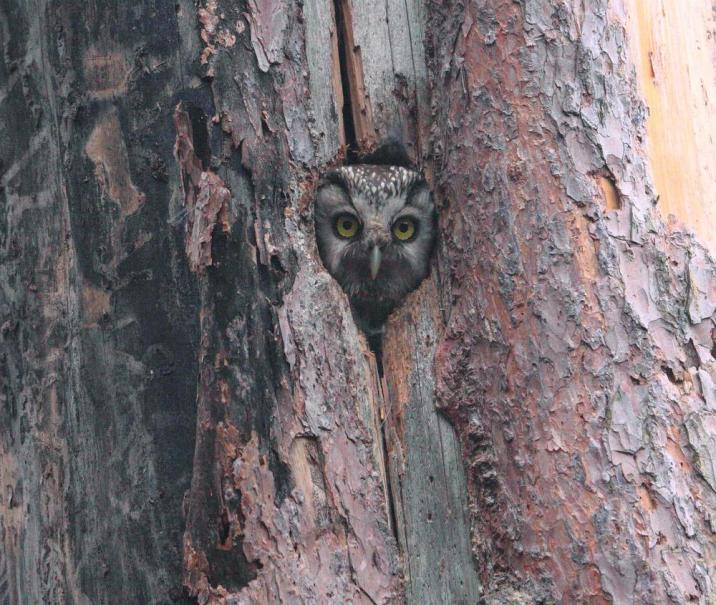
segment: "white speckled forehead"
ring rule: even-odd
[[[415,183],[422,179],[419,173],[404,167],[396,166],[370,165],[353,165],[339,168],[335,171],[342,179],[353,197],[364,197],[370,200],[377,210],[382,208],[389,199],[404,196]]]

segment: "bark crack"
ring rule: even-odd
[[[360,152],[368,150],[375,145],[376,141],[373,129],[373,116],[364,80],[362,56],[360,47],[355,44],[351,3],[350,0],[334,0],[334,9],[339,51],[340,72],[343,97],[343,126],[347,151],[345,160],[349,163],[359,160]]]
[[[342,92],[342,114],[343,140],[345,141],[347,158],[352,158],[356,151],[357,143],[353,113],[352,90],[348,65],[349,61],[349,54],[348,41],[352,39],[352,32],[347,31],[349,27],[346,13],[349,9],[345,4],[344,0],[334,0],[334,12],[336,23],[336,31],[338,46],[338,53],[340,81]]]
[[[384,461],[384,483],[386,491],[386,495],[387,509],[389,517],[390,528],[400,551],[401,549],[401,540],[399,540],[398,525],[396,509],[396,499],[393,490],[389,456],[388,437],[386,430],[387,407],[390,403],[389,394],[384,381],[384,371],[382,359],[382,353],[379,349],[375,351],[376,365],[378,373],[378,384],[380,395],[380,400],[381,408],[379,418],[380,439]]]

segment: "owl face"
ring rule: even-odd
[[[417,287],[427,274],[435,237],[435,213],[431,194],[419,173],[403,167],[376,165],[355,165],[340,168],[327,174],[318,189],[315,206],[315,222],[317,243],[324,265],[346,292],[364,330],[373,330],[379,327],[404,296]]]

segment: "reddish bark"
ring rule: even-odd
[[[436,178],[445,207],[441,213],[443,285],[448,295],[447,331],[436,364],[441,405],[452,419],[464,443],[474,524],[473,543],[485,581],[497,572],[515,573],[520,582],[537,584],[537,593],[563,603],[623,603],[708,602],[711,589],[714,494],[709,463],[702,456],[713,440],[709,431],[715,371],[711,337],[716,306],[716,268],[704,249],[691,237],[661,222],[642,157],[643,113],[625,52],[623,23],[601,1],[584,8],[551,2],[521,4],[508,2],[473,3],[463,12],[459,3],[433,4],[434,85],[442,88],[433,136],[440,155]],[[689,418],[703,428],[691,435]]]

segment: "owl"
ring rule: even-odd
[[[427,275],[436,233],[435,209],[431,193],[425,181],[417,171],[401,166],[359,164],[339,168],[326,174],[317,190],[314,209],[316,240],[321,258],[326,268],[347,293],[358,325],[370,339],[379,335],[388,316],[410,291],[415,289]]]

